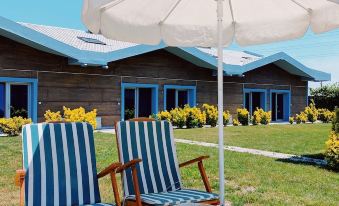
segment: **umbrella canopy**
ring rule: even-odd
[[[100,33],[107,37],[124,41],[155,45],[163,41],[170,46],[217,46],[217,15],[216,17],[217,4],[215,0],[102,0],[84,0],[83,21],[90,31],[94,33]],[[339,5],[333,2],[325,0],[281,0],[277,1],[271,0],[225,0],[222,9],[224,15],[222,27],[222,44],[225,46],[229,45],[234,39],[238,44],[243,45],[259,44],[283,40],[291,39],[303,36],[310,26],[315,33],[320,33],[339,27]]]
[[[123,41],[154,45],[158,44],[162,41],[169,46],[191,46],[218,47],[218,115],[219,157],[220,203],[224,205],[224,154],[223,129],[223,47],[234,41],[241,45],[259,44],[291,39],[302,37],[310,27],[314,33],[325,32],[339,27],[339,7],[338,0],[232,0],[126,0],[84,0],[82,20],[92,33],[100,33],[109,38]]]

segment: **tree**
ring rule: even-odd
[[[317,107],[318,108],[324,108],[328,109],[332,111],[334,110],[334,108],[339,106],[339,82],[332,84],[323,86],[318,88],[310,89],[310,96],[311,94],[310,100],[314,100],[315,104]]]

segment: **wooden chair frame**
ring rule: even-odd
[[[202,180],[204,185],[207,192],[211,193],[212,191],[205,169],[203,165],[203,160],[207,159],[210,157],[208,156],[202,156],[179,164],[179,168],[190,166],[197,163]],[[137,173],[135,165],[133,169],[132,167],[132,175],[135,193],[136,199],[135,201],[131,200],[127,200],[125,203],[126,206],[135,206],[150,205],[141,202],[140,190],[138,180]],[[140,122],[147,121],[145,122],[155,121],[155,119],[151,118],[143,117],[139,117],[141,118],[136,118],[130,119],[127,121]],[[219,205],[219,199],[215,199],[217,200],[211,200],[199,202],[199,203],[211,205]],[[120,162],[120,151],[118,143],[117,128],[117,123],[119,122],[115,122],[114,124],[116,132],[116,139],[118,152],[119,160]],[[118,205],[117,203],[117,206],[121,206],[120,204]],[[117,200],[116,198],[116,202],[118,202]]]

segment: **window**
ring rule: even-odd
[[[158,85],[144,84],[122,83],[122,91],[121,114],[121,120],[127,120],[132,118],[141,117],[147,117],[158,112]]]
[[[191,106],[192,107],[196,106],[196,87],[194,86],[189,86],[169,85],[165,85],[164,88],[164,110],[168,111],[173,109],[174,108],[179,107],[183,107],[187,104]]]
[[[18,78],[14,78],[0,77],[0,118],[3,117],[8,118],[12,117],[19,116],[26,118],[31,118],[35,123],[37,119],[37,81],[34,79]]]

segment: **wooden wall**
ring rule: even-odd
[[[164,50],[160,50],[110,63],[108,69],[92,67],[83,68],[79,66],[68,65],[68,59],[63,57],[39,51],[0,36],[0,77],[22,77],[38,79],[38,115],[39,121],[43,121],[43,115],[46,110],[62,110],[62,106],[73,107],[83,106],[87,109],[98,108],[98,115],[102,117],[103,126],[112,126],[114,120],[120,119],[120,88],[121,82],[159,84],[159,109],[163,109],[163,84],[193,85],[197,86],[197,101],[198,107],[204,103],[217,104],[217,87],[216,78],[213,74],[212,70],[198,67]],[[243,88],[291,89],[292,95],[292,114],[297,113],[306,106],[307,82],[282,70],[274,65],[268,65],[247,73],[242,77],[224,77],[224,96],[225,108],[234,113],[236,109],[242,106],[243,100]]]

